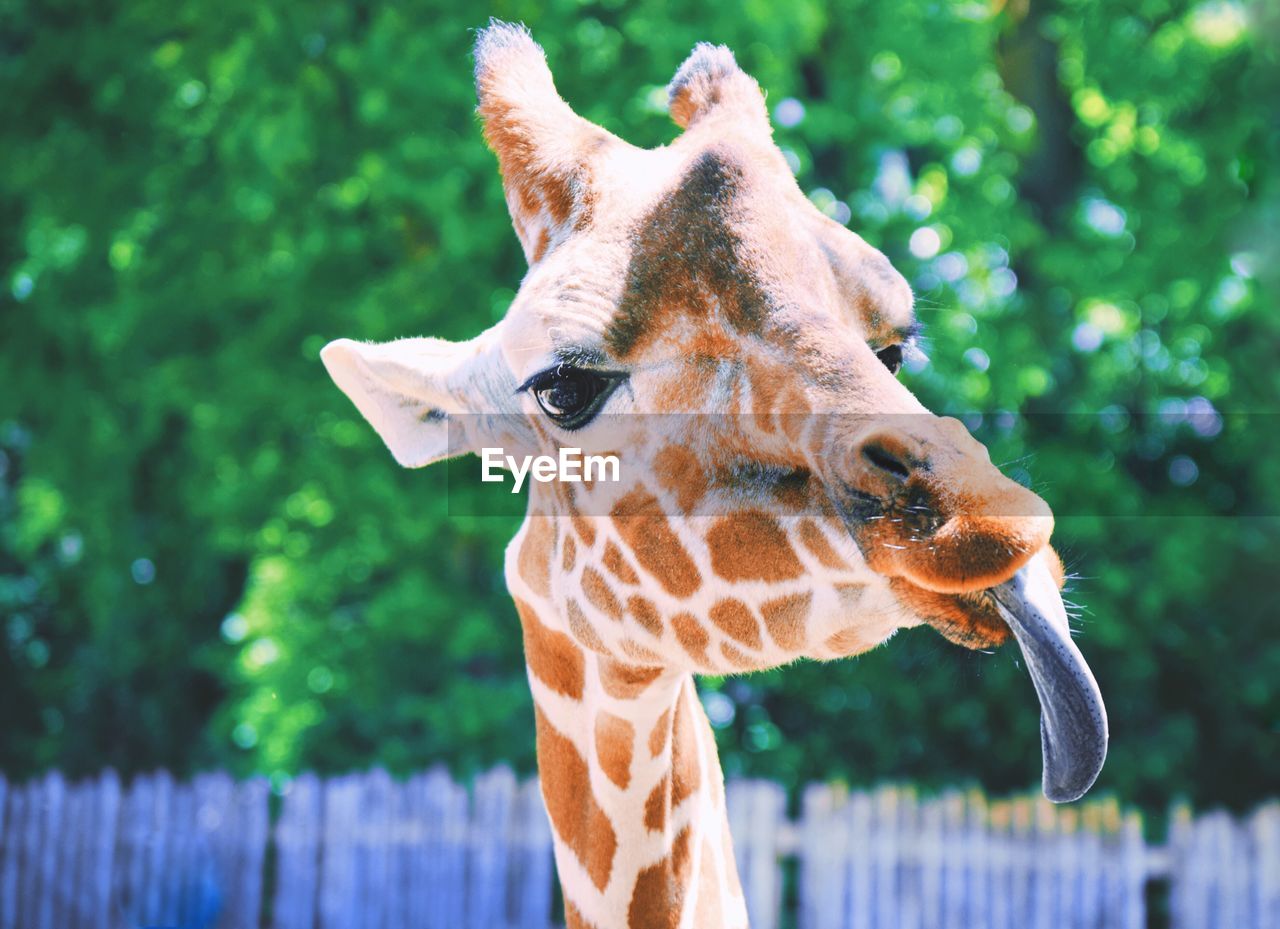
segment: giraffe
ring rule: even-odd
[[[506,551],[505,576],[519,617],[534,708],[538,765],[569,927],[742,927],[748,920],[735,866],[716,742],[695,690],[694,675],[748,672],[808,658],[828,661],[871,649],[901,628],[925,624],[971,649],[1017,639],[1040,700],[1045,793],[1056,802],[1077,799],[1092,785],[1104,759],[1108,728],[1097,685],[1071,639],[1060,595],[1062,567],[1049,542],[1054,518],[1042,499],[1003,475],[959,422],[930,414],[895,377],[918,332],[910,286],[881,253],[809,204],[774,142],[762,93],[726,48],[699,44],[669,84],[670,112],[682,133],[667,147],[642,151],[575,114],[557,93],[542,50],[523,27],[494,22],[477,34],[474,72],[485,137],[498,157],[509,213],[530,267],[504,320],[467,343],[412,337],[378,345],[339,339],[322,350],[323,364],[403,467],[490,448],[614,450],[626,460],[626,481],[529,483],[527,517]]]

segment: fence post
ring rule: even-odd
[[[507,892],[507,841],[516,785],[514,775],[508,767],[500,766],[475,778],[468,845],[468,925],[474,929],[498,929],[505,925],[505,907]]]
[[[834,813],[838,809],[835,787],[825,784],[812,784],[805,789],[802,801],[801,841],[798,852],[800,876],[800,908],[798,923],[800,929],[842,929],[845,871],[839,850],[847,846],[846,821]]]
[[[1123,874],[1126,904],[1121,929],[1146,929],[1145,887],[1146,877],[1146,849],[1141,816],[1136,812],[1130,812],[1123,817]]]
[[[280,815],[275,828],[275,843],[277,854],[277,876],[272,911],[274,929],[312,929],[315,923],[320,861],[319,831],[322,823],[321,786],[315,773],[304,772],[292,781],[283,799]]]
[[[1280,803],[1273,802],[1263,806],[1254,812],[1248,824],[1254,852],[1254,866],[1252,878],[1253,892],[1254,929],[1280,929]]]
[[[552,838],[548,819],[537,779],[531,779],[521,785],[517,794],[515,815],[516,855],[513,865],[516,891],[514,895],[516,924],[519,929],[547,929],[551,918],[552,889],[554,880],[552,865]]]
[[[17,920],[17,900],[18,850],[24,806],[22,791],[4,781],[3,791],[4,797],[0,805],[0,929],[15,929]]]
[[[767,781],[741,780],[726,784],[726,803],[734,846],[734,856],[752,929],[773,929],[778,925],[781,903],[781,878],[779,847],[780,834],[785,824],[786,794],[779,785]]]
[[[843,925],[848,929],[870,929],[874,924],[873,866],[876,840],[873,830],[872,798],[863,791],[852,793],[842,813],[847,817],[846,846],[840,851],[845,863],[848,890]]]
[[[468,835],[468,801],[465,790],[457,785],[442,768],[435,768],[421,780],[423,809],[429,828],[429,841],[426,845],[421,865],[425,877],[424,884],[436,888],[430,899],[425,925],[431,929],[456,929],[465,919],[466,842]]]
[[[962,856],[965,863],[966,879],[966,906],[962,925],[967,929],[983,929],[991,925],[991,899],[987,891],[989,886],[988,879],[993,867],[992,848],[992,837],[989,811],[985,795],[973,788],[964,795],[965,815],[963,826],[966,836]]]
[[[785,820],[785,790],[769,781],[738,781],[727,784],[727,802],[747,903],[754,929],[777,929],[781,916],[781,855],[794,851],[799,861],[801,929],[1093,929],[1144,929],[1145,890],[1152,853],[1144,842],[1142,818],[1110,801],[1060,809],[1027,797],[988,804],[981,792],[953,793],[919,802],[909,788],[885,787],[869,793],[816,783],[805,790],[801,820],[792,828]],[[499,767],[477,778],[472,796],[440,769],[398,785],[383,771],[323,780],[305,773],[288,785],[274,834],[278,854],[271,929],[457,929],[547,929],[553,883],[550,831],[536,781],[518,782],[509,769]],[[140,776],[124,791],[113,771],[72,785],[55,771],[18,788],[0,775],[0,929],[118,929],[123,924],[259,929],[268,826],[268,785],[261,779],[237,784],[224,774],[201,775],[189,786],[162,772]],[[1194,817],[1186,806],[1172,810],[1168,849],[1171,929],[1280,929],[1280,804],[1273,802],[1238,820],[1221,811]]]

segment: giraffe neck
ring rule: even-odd
[[[712,733],[689,673],[626,664],[581,646],[570,633],[570,617],[558,615],[551,600],[508,571],[508,578],[520,617],[536,720],[539,776],[553,832],[557,869],[565,901],[568,929],[676,929],[746,927],[747,919],[730,840],[722,774]],[[518,551],[522,540],[518,535],[511,548]]]

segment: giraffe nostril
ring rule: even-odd
[[[861,450],[862,457],[873,467],[885,473],[895,480],[903,483],[910,477],[911,468],[902,458],[878,442],[873,441],[865,444]]]

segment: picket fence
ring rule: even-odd
[[[266,782],[210,773],[181,784],[162,771],[125,784],[112,772],[72,785],[56,772],[19,787],[0,777],[0,929],[262,929],[548,929],[555,924],[551,835],[536,785],[500,767],[476,778],[469,789],[439,770],[398,781],[381,771],[327,778],[300,775],[274,800]],[[1168,897],[1151,920],[1178,929],[1280,929],[1280,802],[1269,803],[1242,821],[1217,812],[1195,818],[1185,809],[1174,810],[1166,845],[1147,846],[1139,817],[1106,800],[1058,808],[1031,797],[993,801],[972,790],[921,798],[911,788],[887,787],[864,793],[819,783],[801,791],[798,820],[788,818],[786,791],[772,782],[738,781],[728,784],[728,806],[744,893],[756,929],[1146,929],[1148,896]]]

